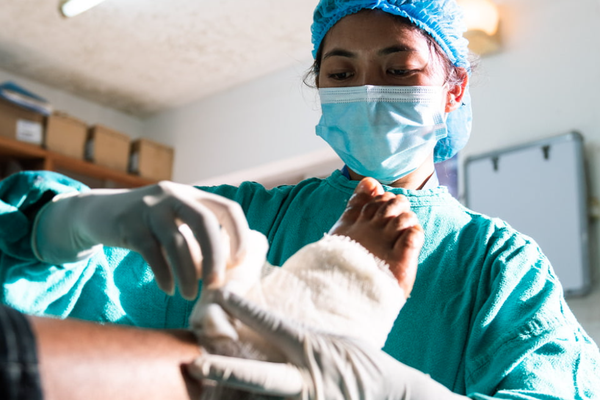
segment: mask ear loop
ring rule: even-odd
[[[448,81],[447,81],[443,84],[442,89],[444,91],[446,91],[447,95],[448,96],[450,88],[450,85]],[[455,98],[453,96],[449,101],[452,106],[456,105],[457,102]],[[444,123],[446,122],[448,118],[449,112],[443,112],[443,115]],[[444,109],[446,106],[446,104],[444,104]]]

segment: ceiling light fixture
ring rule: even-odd
[[[63,0],[60,4],[59,9],[63,16],[67,17],[67,18],[76,16],[100,4],[106,0]]]
[[[500,48],[500,43],[498,30],[500,19],[499,11],[497,5],[490,0],[457,0],[458,4],[463,8],[467,27],[467,31],[464,36],[469,40],[469,48],[477,54],[482,55],[498,52]]]

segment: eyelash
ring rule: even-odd
[[[337,73],[334,73],[328,74],[328,77],[333,80],[340,81],[346,80],[352,77],[354,74],[350,72],[341,72]],[[408,75],[415,71],[414,70],[396,69],[389,69],[388,72],[389,73],[394,76],[403,77]]]
[[[341,81],[342,80],[349,79],[353,74],[349,72],[342,72],[338,73],[332,73],[328,75],[329,78],[335,80]]]
[[[392,69],[388,70],[388,72],[395,76],[405,76],[413,72],[412,70],[398,69]]]

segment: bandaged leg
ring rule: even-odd
[[[286,317],[330,333],[358,338],[381,348],[412,286],[416,269],[416,260],[406,263],[401,232],[408,227],[417,225],[413,215],[395,212],[397,202],[390,193],[370,208],[365,204],[375,202],[371,196],[353,197],[348,208],[329,235],[317,242],[306,246],[289,259],[281,268],[271,267],[265,264],[267,241],[259,232],[251,232],[250,252],[243,263],[227,271],[225,288]],[[286,361],[265,340],[229,317],[218,306],[211,304],[209,291],[205,291],[193,312],[190,323],[206,351],[216,354],[278,362]],[[205,390],[205,398],[240,398],[240,392],[220,392],[217,387],[216,391]],[[399,281],[390,270],[401,268],[405,264],[415,265],[415,271],[400,271],[406,278]]]
[[[385,263],[378,259],[358,243],[345,236],[326,236],[322,239],[301,249],[280,268],[265,265],[265,246],[259,243],[267,241],[259,232],[252,232],[253,252],[244,263],[229,272],[226,288],[287,317],[332,333],[359,338],[382,348],[405,299],[403,291]],[[219,306],[210,303],[210,292],[206,291],[196,306],[191,320],[192,326],[205,350],[216,354],[280,362],[285,360],[268,343],[244,326],[229,319]],[[204,398],[225,398],[229,392],[231,398],[240,398],[240,393],[229,390],[223,391],[206,387]],[[262,251],[260,257],[256,254],[258,250]],[[254,280],[254,285],[247,285]]]

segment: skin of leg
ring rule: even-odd
[[[76,320],[61,320],[37,317],[29,317],[36,338],[39,366],[45,400],[98,399],[126,399],[130,400],[173,399],[197,399],[202,391],[199,383],[188,376],[184,365],[191,362],[201,354],[195,338],[191,332],[182,330],[150,330],[111,325],[102,325]]]
[[[364,178],[357,187],[345,211],[329,233],[347,236],[359,243],[377,257],[388,263],[391,271],[404,291],[406,296],[410,294],[415,280],[418,263],[418,258],[424,239],[423,231],[415,215],[410,209],[410,202],[403,196],[385,192],[379,183],[371,178]]]

